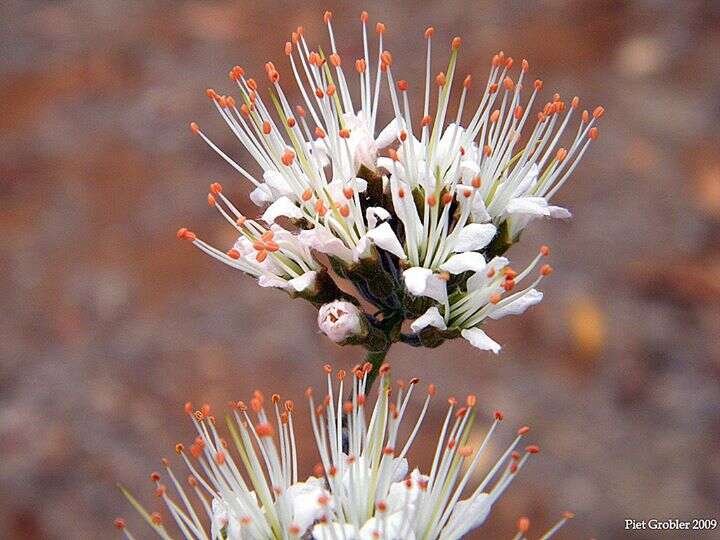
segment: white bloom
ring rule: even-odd
[[[446,410],[444,425],[435,441],[419,433],[436,389],[429,384],[427,394],[416,401],[418,378],[392,388],[389,365],[382,366],[376,400],[372,405],[365,391],[372,366],[366,363],[349,376],[342,370],[334,373],[330,366],[325,366],[327,385],[318,404],[308,388],[311,429],[321,462],[315,475],[300,482],[295,433],[298,428],[293,401],[282,402],[277,394],[267,403],[262,393],[255,390],[248,406],[243,402],[232,403],[233,411],[228,418],[229,436],[220,435],[220,425],[206,405],[195,411],[190,403],[184,407],[198,433],[189,450],[178,444],[176,450],[189,469],[189,490],[166,460],[166,475],[152,474],[157,494],[167,506],[167,519],[159,513],[148,514],[127,490],[122,490],[159,536],[166,539],[179,535],[188,539],[300,538],[309,533],[317,540],[357,540],[458,539],[485,522],[492,507],[539,448],[533,444],[518,452],[529,427],[520,428],[513,440],[496,460],[487,455],[504,415],[498,410],[489,429],[477,439],[471,433],[482,412],[476,409],[476,396],[470,395],[461,406],[451,398]],[[406,455],[415,441],[435,446],[435,462],[424,475],[417,467],[409,474]],[[566,516],[543,538],[548,538],[571,516]],[[132,539],[123,520],[115,522]],[[528,530],[524,521],[520,531]]]
[[[437,271],[453,253],[484,250],[504,222],[511,240],[533,219],[540,217],[570,217],[570,212],[549,202],[571,175],[598,132],[595,125],[604,112],[602,107],[583,112],[577,130],[568,127],[580,104],[577,97],[566,103],[558,94],[538,112],[532,110],[542,88],[542,81],[530,82],[526,60],[513,72],[513,60],[500,53],[493,56],[488,80],[471,91],[471,76],[465,77],[456,117],[449,117],[461,40],[453,39],[448,69],[432,82],[431,53],[432,32],[427,35],[426,74],[422,122],[413,124],[407,82],[394,79],[392,54],[384,50],[381,31],[377,50],[370,46],[364,22],[362,56],[355,63],[341,56],[328,18],[329,47],[322,53],[312,50],[301,31],[285,46],[289,64],[282,77],[274,64],[266,63],[265,70],[274,98],[263,100],[258,83],[237,66],[230,73],[240,95],[239,99],[207,90],[217,111],[263,172],[259,179],[224,153],[195,123],[191,128],[255,188],[249,197],[258,205],[270,205],[263,218],[270,223],[282,215],[303,220],[306,228],[315,227],[336,238],[339,245],[315,238],[316,250],[337,256],[350,264],[369,254],[370,243],[418,266]],[[391,194],[392,205],[384,209],[388,217],[366,212],[369,179],[356,177],[363,166],[385,178],[375,177],[373,205],[383,204],[377,194],[380,187]],[[299,87],[301,104],[291,103],[282,88],[288,80]],[[392,224],[376,229],[377,221],[401,220],[405,238],[396,238]],[[381,96],[391,114],[388,122],[380,121]],[[378,157],[378,152],[391,144],[390,157]],[[381,65],[372,66],[377,57]],[[434,112],[429,108],[437,100]]]
[[[346,301],[337,300],[321,306],[318,315],[318,325],[321,331],[333,341],[337,343],[340,343],[351,337],[360,335],[363,331],[363,316],[359,309],[351,303]]]

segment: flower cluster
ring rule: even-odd
[[[170,518],[185,539],[215,540],[312,538],[316,540],[370,540],[457,539],[485,523],[494,504],[533,455],[540,451],[537,445],[521,445],[530,428],[520,427],[513,440],[485,474],[481,474],[490,444],[504,417],[498,410],[488,430],[477,438],[471,433],[479,414],[473,394],[462,403],[450,397],[431,466],[422,473],[418,468],[410,469],[407,457],[437,390],[429,384],[423,404],[412,414],[411,398],[420,380],[391,384],[389,364],[383,365],[375,405],[371,406],[366,393],[370,364],[355,367],[349,374],[326,365],[327,393],[317,402],[311,387],[306,391],[313,433],[320,459],[312,476],[300,481],[295,432],[295,405],[274,393],[268,404],[262,393],[256,390],[249,402],[231,402],[232,413],[226,417],[230,440],[223,438],[208,404],[195,411],[190,402],[184,407],[198,434],[189,449],[178,443],[175,449],[189,471],[186,484],[179,479],[168,460],[164,459],[165,475],[151,473],[156,495],[163,502]],[[149,512],[123,487],[123,493],[162,539],[172,538],[161,512]],[[516,539],[523,539],[529,524],[526,518],[519,519]],[[567,513],[543,538],[550,538],[572,515]],[[129,539],[133,538],[123,519],[115,521]]]
[[[367,12],[361,14],[363,56],[349,61],[338,53],[330,11],[323,16],[329,35],[329,50],[312,49],[299,27],[284,47],[302,101],[293,107],[283,89],[279,70],[269,61],[265,66],[269,97],[261,98],[260,83],[237,65],[229,73],[240,98],[207,91],[219,114],[263,173],[253,175],[222,150],[193,122],[190,128],[255,187],[249,197],[264,209],[259,221],[247,219],[224,195],[220,183],[211,184],[208,200],[237,231],[241,239],[228,251],[217,250],[183,227],[178,234],[215,258],[258,279],[260,286],[282,288],[319,306],[339,299],[352,307],[342,311],[357,320],[354,324],[337,326],[321,313],[321,329],[336,342],[362,344],[371,352],[381,352],[398,340],[417,346],[437,346],[445,340],[461,336],[480,349],[498,351],[501,347],[479,328],[485,319],[520,313],[543,298],[535,286],[552,268],[543,264],[529,286],[519,291],[520,280],[531,275],[538,259],[518,273],[503,255],[532,220],[541,217],[570,218],[569,211],[550,202],[570,177],[598,132],[597,121],[604,113],[602,106],[580,112],[578,97],[566,102],[558,93],[532,113],[544,84],[541,80],[529,81],[527,60],[518,63],[500,51],[492,57],[488,76],[474,98],[472,76],[464,77],[458,104],[450,103],[462,41],[454,37],[446,70],[433,75],[431,63],[434,28],[424,31],[427,45],[425,82],[418,92],[406,80],[396,79],[393,55],[384,48],[385,25],[376,23],[377,51],[370,52]],[[359,312],[359,300],[341,291],[328,269],[352,282],[360,297],[378,308],[374,315]],[[410,95],[414,90],[423,96],[422,118],[411,115]],[[393,113],[389,123],[378,129],[381,95]],[[405,320],[413,321],[410,335],[400,332]]]

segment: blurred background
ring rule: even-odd
[[[176,228],[185,224],[224,247],[233,235],[205,204],[208,182],[220,180],[242,209],[251,213],[247,184],[186,128],[193,119],[234,156],[245,158],[205,96],[206,86],[230,93],[227,69],[238,63],[262,81],[264,61],[272,60],[287,74],[282,45],[296,25],[304,25],[310,43],[327,43],[321,13],[330,8],[341,54],[354,58],[360,54],[359,11],[387,24],[386,44],[396,58],[395,74],[418,84],[423,76],[425,26],[435,25],[438,44],[463,36],[459,73],[484,79],[491,55],[498,50],[531,63],[530,76],[545,79],[545,100],[556,90],[568,99],[577,93],[586,107],[606,106],[599,139],[556,200],[575,214],[570,222],[537,222],[509,253],[519,266],[543,243],[551,245],[555,275],[543,285],[547,300],[521,317],[491,322],[486,331],[505,346],[499,357],[479,353],[461,340],[422,354],[398,344],[390,354],[395,374],[436,383],[442,396],[477,393],[482,410],[504,409],[508,424],[493,450],[500,451],[518,425],[529,423],[543,451],[511,488],[477,538],[510,538],[518,515],[530,516],[536,536],[567,509],[578,515],[559,538],[625,538],[624,518],[720,518],[720,157],[717,134],[720,94],[720,3],[693,1],[538,1],[344,2],[86,1],[3,0],[0,10],[0,225],[0,302],[0,530],[4,538],[94,538],[113,534],[113,517],[123,514],[141,539],[150,535],[114,486],[122,480],[153,509],[157,503],[147,476],[178,440],[187,442],[193,434],[181,404],[207,401],[222,410],[229,399],[245,398],[257,387],[300,400],[305,386],[318,383],[323,361],[347,368],[362,358],[360,350],[340,349],[316,333],[315,309],[278,291],[265,289],[175,239]],[[437,406],[425,429],[433,438],[443,407]],[[438,45],[435,66],[445,62],[447,49]],[[308,474],[317,458],[305,444]],[[426,450],[418,448],[412,459],[427,460]],[[632,538],[654,538],[656,534],[638,532]]]

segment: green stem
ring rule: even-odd
[[[368,395],[377,376],[380,368],[384,361],[390,348],[390,343],[383,350],[375,351],[367,351],[365,358],[365,362],[369,362],[372,366],[372,370],[368,373],[365,390],[365,394]]]

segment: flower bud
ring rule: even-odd
[[[321,331],[333,341],[337,343],[343,342],[350,338],[361,335],[365,333],[364,323],[364,317],[358,308],[350,302],[340,300],[336,300],[330,303],[322,305],[319,311],[318,318],[318,325]]]

